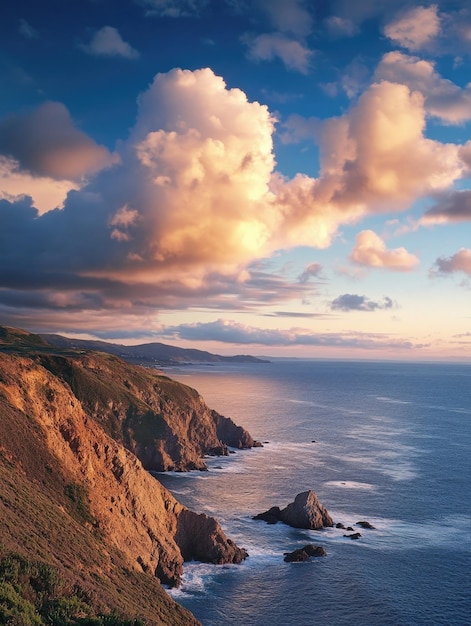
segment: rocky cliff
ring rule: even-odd
[[[39,344],[29,347],[27,339],[19,346],[0,333],[0,480],[0,517],[3,547],[22,551],[50,561],[64,569],[71,580],[79,573],[85,586],[99,588],[104,600],[119,607],[127,597],[126,609],[137,603],[124,592],[111,602],[109,598],[110,580],[126,572],[130,582],[142,575],[150,586],[149,577],[171,585],[178,585],[185,560],[196,559],[216,563],[239,563],[247,553],[228,539],[216,519],[185,509],[147,470],[204,468],[202,454],[227,450],[218,435],[222,423],[243,447],[254,444],[249,435],[209,409],[195,391],[147,369],[131,366],[110,355],[61,353]],[[175,609],[170,598],[158,594],[154,597],[163,604],[146,609],[137,601],[149,624],[192,624],[196,621],[180,607]],[[176,614],[167,619],[163,613],[175,610]]]

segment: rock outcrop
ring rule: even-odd
[[[328,555],[325,548],[321,546],[316,546],[312,544],[308,544],[301,548],[300,548],[288,553],[285,553],[284,560],[286,562],[303,562],[308,560],[312,557],[320,557]]]
[[[293,502],[283,509],[277,507],[273,507],[267,511],[256,516],[252,519],[265,521],[268,523],[275,523],[279,521],[296,528],[311,529],[316,530],[325,527],[332,527],[334,523],[331,517],[325,508],[319,501],[315,492],[311,490],[298,494]]]

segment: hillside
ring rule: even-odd
[[[248,447],[255,444],[249,434],[226,418],[209,409],[195,391],[145,368],[132,366],[113,356],[95,353],[77,354],[52,348],[39,338],[14,329],[0,328],[0,523],[2,530],[0,557],[16,552],[24,558],[36,560],[58,572],[63,594],[84,599],[96,611],[117,610],[125,616],[144,618],[147,624],[198,624],[193,616],[170,599],[158,582],[178,586],[185,560],[194,559],[216,563],[241,562],[247,554],[227,538],[216,519],[185,509],[147,470],[204,468],[203,453],[227,453],[226,444]],[[0,607],[2,603],[2,580],[0,576]],[[227,440],[222,441],[217,434],[223,432]]]
[[[43,334],[39,336],[48,343],[60,348],[66,349],[91,350],[104,352],[116,355],[132,363],[154,364],[167,366],[194,363],[266,363],[269,361],[248,355],[223,356],[196,349],[186,349],[157,342],[129,346],[101,341],[72,339],[55,334]]]

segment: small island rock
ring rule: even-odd
[[[331,517],[325,508],[319,501],[315,492],[311,490],[298,494],[293,502],[283,509],[275,506],[265,512],[252,517],[256,520],[262,520],[272,524],[281,521],[286,524],[296,528],[316,530],[325,527],[332,527],[334,523]]]
[[[366,521],[359,521],[355,524],[365,529],[375,529],[375,528],[370,522]]]
[[[307,560],[312,557],[319,557],[328,555],[325,548],[321,546],[316,546],[312,544],[309,544],[301,548],[293,551],[289,553],[285,553],[284,562],[302,562]]]

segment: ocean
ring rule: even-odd
[[[470,625],[471,621],[471,365],[459,364],[277,360],[270,363],[183,367],[166,371],[170,376],[197,389],[210,406],[248,429],[265,446],[208,460],[209,472],[181,474],[159,474],[159,479],[185,505],[218,518],[227,534],[250,553],[242,565],[219,566],[197,563],[186,563],[182,587],[168,592],[207,626],[310,626],[315,624],[361,626]],[[317,531],[298,530],[282,524],[268,525],[251,517],[273,506],[285,507],[300,492],[313,489],[336,522],[352,526],[363,535],[357,541],[344,537],[346,531],[334,528]],[[284,563],[283,554],[309,543],[325,547],[328,556],[301,563]],[[370,530],[354,526],[360,520],[368,520],[376,529]]]

